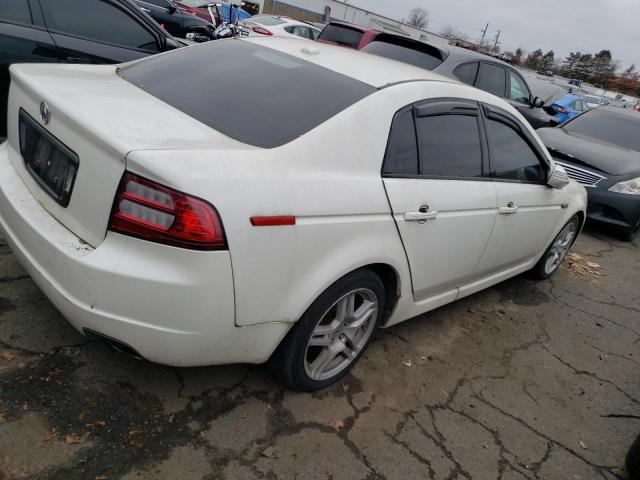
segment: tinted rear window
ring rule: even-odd
[[[375,40],[364,47],[362,51],[398,61],[429,70],[432,70],[443,63],[443,54],[436,48],[432,46],[421,42],[409,40],[388,35],[380,34]]]
[[[318,39],[357,49],[362,38],[363,32],[349,28],[350,27],[328,24],[322,31],[318,38]]]
[[[0,1],[0,21],[7,21],[12,22],[14,21],[22,23],[31,23],[31,15],[29,6],[26,0],[10,0],[8,1]]]
[[[478,67],[478,62],[471,62],[462,65],[456,68],[453,74],[461,81],[469,85],[473,85],[475,81],[477,75]]]
[[[506,82],[506,71],[503,67],[488,63],[482,62],[479,71],[476,81],[475,86],[480,89],[501,97],[505,96]]]
[[[183,49],[164,55],[149,58],[120,70],[120,76],[138,87],[225,135],[248,144],[265,148],[273,148],[287,143],[304,134],[375,91],[373,87],[320,66],[247,41],[221,40]]]
[[[562,127],[566,130],[598,139],[609,143],[640,152],[640,117],[637,113],[619,113],[597,108],[577,117]],[[636,114],[639,118],[634,118]]]
[[[432,176],[461,177],[477,177],[482,175],[482,149],[477,117],[460,115],[439,115],[418,118],[416,123],[419,142],[422,175]]]

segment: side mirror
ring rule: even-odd
[[[171,50],[179,48],[182,46],[178,41],[173,38],[172,38],[167,37],[165,41],[165,50]]]
[[[547,185],[553,188],[561,189],[568,185],[570,181],[567,173],[563,166],[556,164],[551,173],[547,182]]]
[[[185,39],[192,42],[199,43],[203,43],[211,40],[211,38],[210,37],[199,32],[190,32],[186,34]]]
[[[543,99],[539,97],[535,96],[531,101],[531,107],[534,108],[541,108],[543,107],[545,103]]]

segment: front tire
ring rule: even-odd
[[[365,268],[351,273],[340,279],[321,294],[298,321],[280,345],[270,360],[270,367],[276,376],[291,389],[303,391],[316,391],[327,387],[343,378],[360,358],[368,346],[380,322],[385,310],[385,291],[383,283],[375,273]]]
[[[640,233],[640,220],[638,220],[638,222],[635,227],[632,227],[627,230],[623,231],[620,236],[621,239],[626,242],[630,242],[637,238],[639,233]]]
[[[539,280],[545,280],[551,277],[555,273],[577,237],[580,225],[580,220],[578,215],[573,215],[555,238],[544,254],[530,272],[530,276],[534,279]]]

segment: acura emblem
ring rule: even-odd
[[[40,104],[40,114],[42,122],[46,125],[50,122],[51,116],[51,112],[49,107],[47,103],[43,100]]]

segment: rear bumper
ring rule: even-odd
[[[589,188],[588,191],[588,203],[587,218],[609,226],[617,230],[625,231],[637,227],[640,220],[640,196],[610,192],[603,189]]]
[[[16,256],[45,294],[75,328],[82,332],[89,329],[128,344],[145,358],[154,362],[178,366],[190,366],[232,363],[260,363],[267,360],[289,328],[290,324],[270,323],[247,327],[236,327],[234,320],[234,295],[230,256],[228,251],[200,252],[165,246],[109,232],[103,242],[95,250],[60,224],[36,201],[18,175],[8,158],[8,142],[0,145],[0,230]]]

